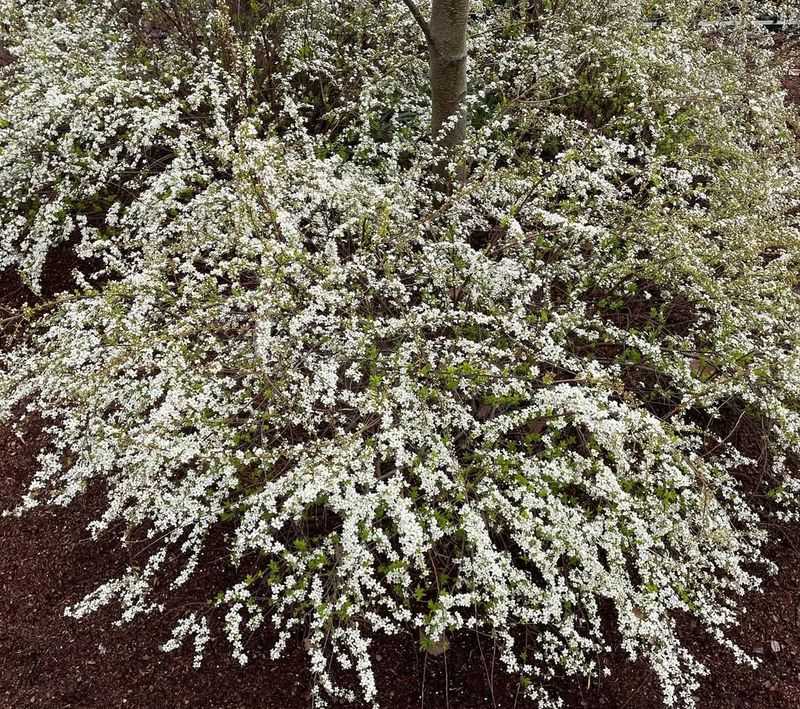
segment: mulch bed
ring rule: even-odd
[[[102,582],[123,570],[130,558],[111,538],[94,543],[85,528],[103,510],[103,491],[93,489],[68,508],[43,508],[23,517],[0,520],[0,708],[34,707],[47,709],[132,707],[141,709],[188,706],[198,709],[298,709],[310,706],[310,681],[301,640],[293,643],[287,656],[273,662],[268,656],[272,639],[267,631],[249,639],[250,664],[241,668],[228,656],[225,641],[211,641],[200,670],[192,670],[190,650],[166,656],[158,647],[168,638],[175,619],[187,611],[201,609],[227,579],[223,562],[208,567],[171,599],[164,614],[115,628],[113,607],[81,621],[64,618],[63,610]],[[766,580],[762,593],[750,594],[745,603],[747,611],[732,637],[747,651],[763,660],[758,671],[738,664],[691,623],[682,628],[688,647],[712,670],[698,694],[698,706],[713,709],[797,709],[800,705],[800,527],[775,527],[769,555],[780,567],[779,574]],[[392,708],[455,709],[529,707],[519,696],[518,679],[503,674],[489,644],[472,636],[455,638],[446,654],[435,658],[419,651],[417,639],[409,636],[375,641],[381,705]],[[656,709],[662,705],[656,677],[646,666],[616,654],[599,660],[612,674],[589,684],[563,679],[567,709]],[[23,440],[0,427],[0,510],[15,506],[34,472],[37,452],[46,442],[46,436],[34,421]],[[46,295],[70,287],[69,272],[77,263],[67,246],[50,258],[44,282]],[[0,316],[35,299],[12,271],[0,272]],[[790,76],[785,83],[789,98],[800,102],[800,79]]]
[[[201,670],[192,670],[190,649],[168,656],[159,650],[176,619],[187,611],[206,608],[206,602],[225,582],[229,572],[221,561],[209,566],[169,600],[165,614],[116,628],[114,607],[78,622],[63,616],[64,609],[110,577],[123,571],[131,558],[111,536],[96,543],[90,539],[85,526],[103,510],[102,490],[92,490],[68,508],[43,508],[21,518],[0,518],[0,707],[82,708],[129,707],[150,708],[187,706],[212,709],[298,709],[310,706],[310,681],[301,639],[292,644],[289,654],[276,662],[268,658],[272,640],[268,631],[255,636],[247,643],[252,662],[241,668],[228,655],[225,641],[211,642]],[[743,648],[764,660],[758,672],[738,664],[691,623],[682,628],[689,648],[712,670],[699,695],[699,705],[716,709],[795,709],[800,706],[800,527],[775,527],[769,555],[782,569],[765,583],[764,592],[750,595],[742,624],[733,635]],[[488,641],[471,636],[454,638],[447,654],[435,658],[419,651],[417,639],[410,636],[375,641],[374,652],[378,660],[378,679],[382,706],[466,709],[482,707],[529,707],[519,696],[518,679],[504,675]],[[634,664],[619,653],[600,660],[613,674],[588,685],[564,678],[568,709],[602,708],[651,709],[662,706],[656,678],[643,663]],[[33,421],[23,439],[0,427],[0,510],[14,507],[36,468],[36,453],[47,441],[39,423]],[[69,248],[61,247],[49,259],[44,280],[45,296],[70,287],[70,271],[78,264]],[[0,313],[36,300],[14,273],[0,272]],[[211,554],[218,559],[225,558],[221,540]]]

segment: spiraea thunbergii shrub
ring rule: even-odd
[[[404,4],[360,2],[190,3],[1,0],[2,40],[16,59],[0,76],[0,267],[14,266],[36,288],[49,249],[66,239],[93,264],[56,303],[23,311],[30,321],[26,338],[2,355],[0,417],[22,410],[46,416],[51,441],[18,512],[45,503],[67,504],[96,480],[107,490],[107,509],[90,530],[145,528],[154,541],[148,562],[101,586],[67,613],[80,617],[109,602],[119,603],[124,621],[159,608],[151,593],[177,552],[183,564],[167,581],[178,587],[202,564],[205,540],[224,521],[233,568],[257,557],[259,568],[216,596],[235,655],[246,663],[245,635],[268,623],[280,631],[274,655],[305,634],[319,704],[331,695],[377,701],[369,645],[377,635],[413,631],[427,646],[467,628],[492,634],[506,666],[542,706],[559,706],[543,685],[556,674],[593,674],[612,617],[625,650],[652,663],[668,705],[689,707],[703,667],[678,640],[675,616],[683,610],[745,661],[749,659],[726,637],[742,597],[772,566],[762,555],[764,514],[796,519],[800,487],[793,471],[800,429],[798,169],[769,38],[744,15],[720,31],[707,4],[616,2],[600,15],[594,2],[546,3],[540,14],[520,13],[514,3],[474,2],[472,20],[482,35],[470,48],[469,132],[463,151],[468,177],[446,195],[432,177],[424,43]],[[193,638],[198,665],[210,634],[207,613],[183,617],[165,650]],[[762,459],[736,444],[742,420],[759,425]],[[655,11],[667,19],[655,28],[642,22]],[[748,470],[762,465],[758,494]]]

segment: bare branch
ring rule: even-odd
[[[425,20],[421,12],[413,0],[402,0],[422,30],[429,48],[434,46],[434,45],[430,30],[429,25]]]

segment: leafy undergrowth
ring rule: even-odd
[[[433,658],[464,637],[485,638],[522,697],[541,706],[558,706],[568,677],[605,679],[609,653],[622,653],[650,668],[666,705],[690,706],[705,670],[691,639],[706,635],[745,664],[759,654],[731,630],[742,602],[776,566],[763,554],[772,527],[798,522],[800,254],[796,145],[768,38],[741,17],[731,30],[696,29],[707,3],[664,5],[670,22],[645,30],[639,3],[619,2],[601,16],[590,2],[526,17],[487,1],[472,8],[485,42],[472,47],[471,136],[463,151],[469,177],[446,194],[439,189],[427,136],[426,66],[413,23],[402,4],[377,10],[367,2],[335,8],[298,2],[234,12],[224,3],[63,2],[56,13],[50,3],[3,1],[2,41],[15,59],[0,75],[0,268],[13,268],[40,297],[19,309],[0,367],[0,414],[22,437],[38,421],[43,435],[36,471],[15,512],[94,499],[90,535],[117,555],[111,577],[71,599],[66,613],[77,619],[116,603],[123,623],[140,623],[172,608],[170,598],[190,596],[162,649],[174,651],[190,640],[199,668],[219,617],[236,661],[251,661],[254,635],[269,641],[270,658],[305,651],[313,701],[378,701],[381,642],[408,636]],[[59,244],[70,244],[83,263],[58,295],[42,293],[44,268]]]

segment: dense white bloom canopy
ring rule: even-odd
[[[586,0],[528,17],[509,3],[474,1],[473,15],[482,37],[470,47],[469,135],[463,149],[468,178],[445,195],[432,179],[425,55],[418,29],[402,3],[288,1],[269,13],[256,3],[238,12],[215,0],[179,4],[183,23],[171,27],[157,0],[30,2],[0,0],[0,38],[16,59],[0,72],[0,268],[15,267],[36,290],[50,250],[69,241],[86,265],[73,290],[25,311],[30,328],[0,355],[0,418],[24,430],[29,415],[45,416],[51,440],[19,511],[44,503],[66,504],[95,482],[103,485],[109,505],[90,531],[141,530],[155,541],[146,564],[108,582],[67,612],[77,616],[117,601],[126,620],[161,607],[151,591],[169,568],[176,588],[203,563],[206,538],[223,528],[234,569],[255,557],[258,568],[218,594],[234,655],[246,663],[245,633],[271,623],[280,633],[275,655],[305,632],[320,705],[331,695],[377,701],[369,645],[376,635],[412,631],[433,644],[465,628],[485,630],[497,640],[506,668],[525,677],[526,692],[543,706],[558,706],[546,682],[562,674],[592,674],[614,623],[624,649],[652,663],[668,705],[689,706],[703,668],[682,645],[675,628],[678,610],[691,614],[724,645],[740,600],[772,566],[762,555],[764,515],[798,519],[800,412],[800,230],[796,150],[768,37],[743,14],[726,31],[698,23],[708,3],[656,2],[667,21],[654,28],[643,23],[654,4],[617,0],[603,12]],[[206,615],[195,612],[179,621],[164,650],[193,637],[199,663],[211,633]],[[738,432],[745,423],[759,428],[757,451]]]

